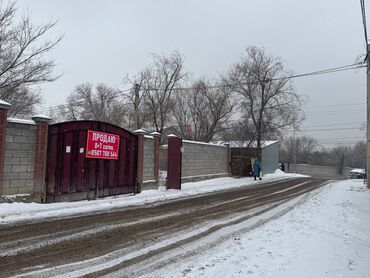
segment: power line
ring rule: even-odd
[[[359,143],[364,143],[367,141],[358,141],[354,142],[336,142],[330,143],[332,142],[328,143],[330,142],[319,142],[320,145],[351,145]]]
[[[345,104],[337,104],[327,105],[311,106],[305,106],[305,108],[318,108],[333,107],[337,107],[350,106],[365,105],[368,103],[364,102],[359,103]]]
[[[315,131],[326,131],[343,130],[359,130],[362,128],[360,127],[352,127],[354,128],[347,127],[349,128],[346,127],[342,128],[336,128],[320,129],[313,129],[297,130],[294,131],[290,130],[286,131],[289,132],[298,132]]]
[[[297,78],[325,74],[333,73],[341,71],[352,70],[362,68],[366,66],[364,63],[360,62],[358,63],[331,68],[300,74],[281,77],[277,78],[267,79],[266,82],[276,81],[280,80]],[[45,112],[50,111],[53,109],[63,108],[67,108],[68,104],[60,104],[62,105],[57,105],[46,108],[37,109],[36,112]],[[219,88],[231,87],[236,84],[218,84],[220,85],[203,86],[206,88],[212,89]],[[179,87],[172,89],[177,91],[186,90],[193,90],[197,87]],[[152,90],[156,91],[163,90],[163,88],[153,88],[147,87],[143,90]],[[256,82],[244,82],[237,85],[251,85],[256,84]],[[129,89],[117,92],[117,95],[127,92],[131,91],[133,89]]]
[[[354,139],[352,140],[356,139],[356,140],[360,138],[357,136],[352,136],[350,137],[338,137],[332,138],[322,139],[322,141],[334,141],[346,139]],[[364,140],[367,138],[363,138],[360,140]]]
[[[364,112],[365,109],[354,109],[350,110],[325,110],[319,111],[305,112],[306,115],[315,114],[330,114],[343,113]]]
[[[353,70],[363,68],[367,66],[362,62],[357,62],[359,63],[355,63],[347,65],[321,70],[300,74],[285,76],[274,78],[267,78],[262,82],[267,82],[291,79],[318,75],[333,73],[342,71]],[[257,84],[260,82],[258,81],[254,81],[250,82],[241,82],[237,84],[227,84],[209,85],[205,85],[202,87],[210,89],[224,88],[231,87],[236,85],[241,86],[239,85],[245,86]],[[172,89],[177,91],[186,90],[190,90],[199,89],[196,87],[180,87]],[[165,88],[157,88],[147,87],[143,89],[157,91],[163,90]]]
[[[316,125],[309,126],[305,126],[305,128],[319,127],[332,126],[339,126],[348,125],[359,124],[363,124],[366,122],[364,121],[362,122],[352,122],[344,123],[332,124]]]

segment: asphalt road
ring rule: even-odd
[[[100,277],[105,275],[116,277],[135,277],[150,273],[149,263],[156,268],[171,263],[171,259],[161,259],[167,254],[195,242],[206,238],[220,230],[237,224],[267,212],[279,206],[288,201],[312,191],[326,184],[327,179],[301,178],[270,182],[259,182],[254,186],[213,193],[190,198],[185,198],[163,202],[154,205],[131,208],[64,219],[48,220],[43,222],[6,225],[0,226],[0,277],[7,277],[18,276],[23,277],[48,277],[62,275],[66,277]],[[206,252],[200,249],[186,252],[177,256],[178,259],[190,256],[195,252]]]

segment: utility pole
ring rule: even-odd
[[[367,181],[367,186],[369,190],[370,188],[369,178],[370,176],[370,120],[369,122],[370,116],[370,101],[369,103],[370,95],[370,55],[369,57],[370,51],[370,44],[367,44],[367,51],[366,58],[367,68],[366,66],[367,72],[367,165],[366,169]]]
[[[134,110],[135,116],[134,114],[135,120],[134,118],[135,123],[135,127],[136,129],[140,129],[141,128],[140,124],[139,113],[140,97],[139,92],[140,92],[140,88],[139,84],[135,83],[134,86]]]

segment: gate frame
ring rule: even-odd
[[[45,202],[70,201],[88,199],[95,199],[101,197],[117,195],[128,193],[138,193],[138,152],[139,144],[138,136],[131,132],[121,127],[109,123],[98,121],[89,121],[83,120],[81,121],[73,121],[57,123],[49,126],[48,138],[47,167],[45,175]],[[130,163],[134,163],[133,166],[125,166],[124,176],[120,177],[116,175],[116,171],[123,165],[106,166],[112,161],[107,162],[103,159],[86,158],[86,146],[87,138],[81,139],[80,144],[75,143],[75,138],[73,134],[81,132],[85,132],[87,137],[87,130],[93,130],[115,134],[119,135],[123,142],[129,142],[125,149],[134,148],[127,154],[125,152],[125,157],[120,157],[117,163],[124,163],[121,159],[127,159],[126,161]],[[49,175],[62,175],[62,170],[65,166],[66,171],[70,171],[69,178],[76,183],[75,171],[74,167],[83,167],[84,172],[91,163],[86,161],[94,161],[95,167],[104,167],[102,171],[103,177],[96,175],[94,190],[90,185],[80,191],[79,190],[64,192],[55,192],[56,186],[61,183],[61,180],[57,181],[57,179],[53,182],[49,180]],[[58,138],[62,133],[71,132],[71,147],[72,147],[70,160],[77,157],[83,161],[82,165],[70,162],[67,167],[62,160],[61,166],[55,165],[55,169],[50,170],[50,164],[53,158],[50,157],[51,153],[50,147],[53,134],[57,136],[55,150],[53,154],[57,157],[61,155],[60,160],[63,159],[65,145],[64,141],[66,137]],[[117,181],[121,181],[126,175],[132,182],[127,182],[127,190],[122,190],[124,186],[117,186]],[[106,173],[110,171],[115,171],[114,181],[112,186],[109,180],[109,173]],[[86,187],[87,179],[86,174],[84,173],[82,184]],[[77,153],[77,151],[82,145],[85,149],[83,153]],[[108,179],[108,183],[99,184],[99,181]],[[80,124],[80,127],[73,128],[74,123]],[[120,156],[123,156],[123,150],[121,145],[120,152]],[[121,133],[115,130],[119,130],[123,132]],[[108,195],[103,193],[108,191]],[[61,128],[66,130],[60,131]],[[57,133],[54,129],[58,129]],[[129,159],[127,155],[130,155]]]

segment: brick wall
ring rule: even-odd
[[[216,177],[223,176],[228,176],[228,148],[225,146],[191,141],[183,140],[182,147],[182,181],[196,180]]]
[[[34,180],[35,143],[36,137],[36,124],[32,121],[25,121],[22,123],[16,122],[12,122],[12,120],[8,120],[6,127],[4,169],[2,191],[2,195],[23,194],[33,194]]]
[[[155,141],[154,137],[149,136],[145,136],[144,138],[144,142],[143,163],[143,180],[144,184],[146,182],[155,180],[154,171],[154,159]]]

